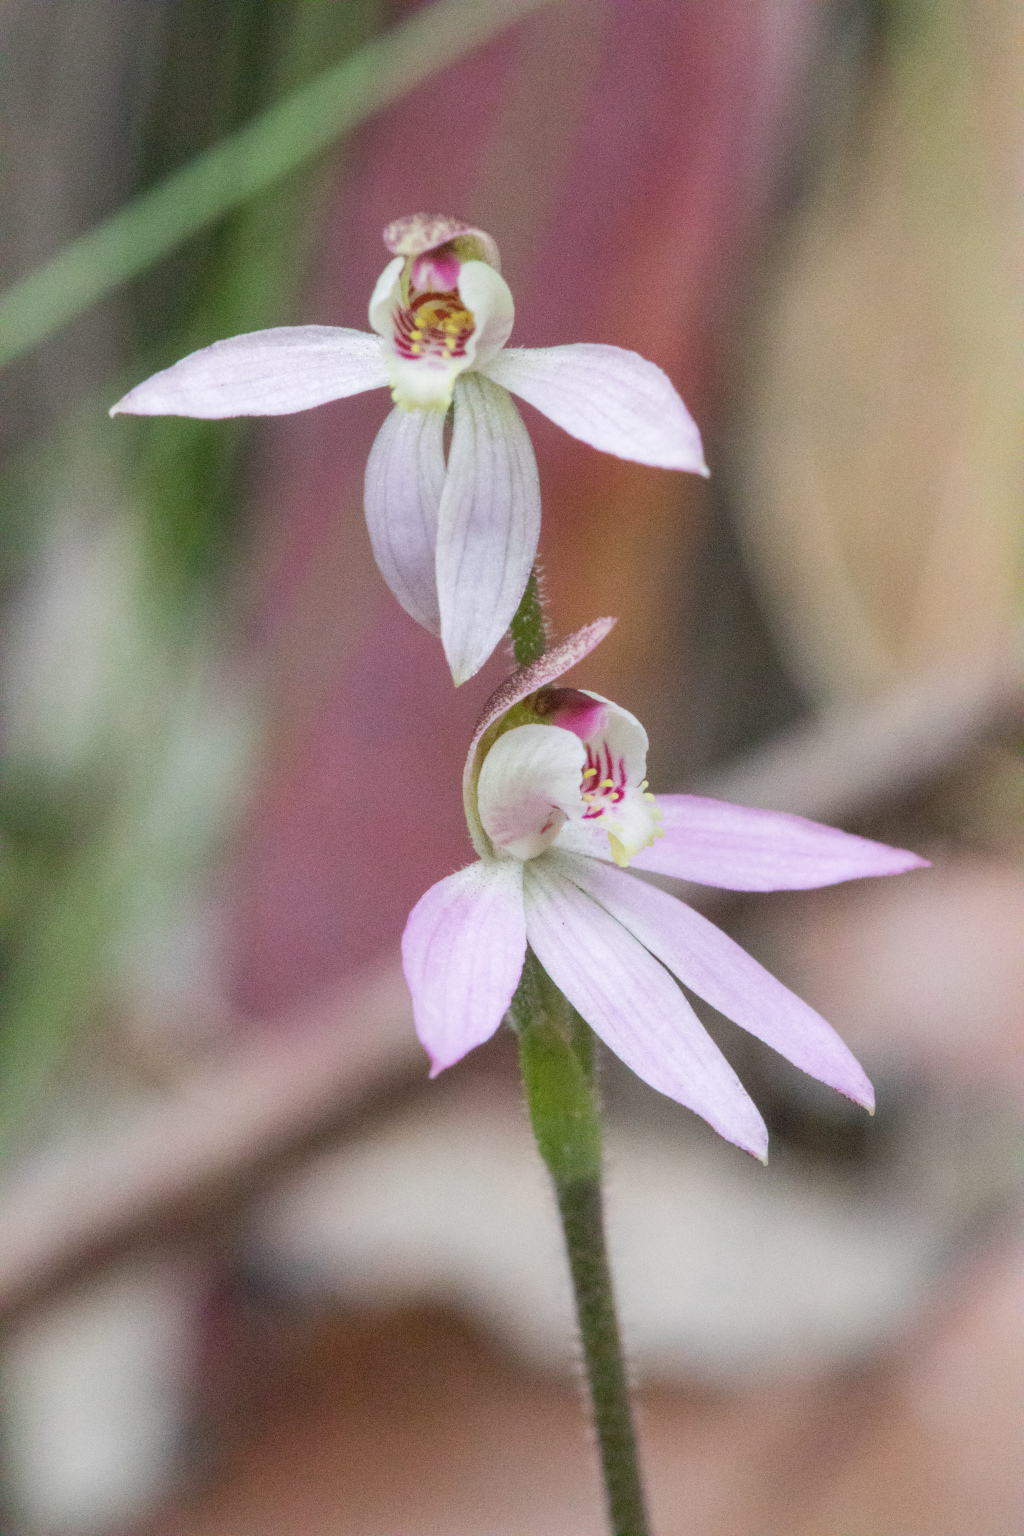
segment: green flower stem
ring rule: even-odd
[[[536,1141],[553,1179],[567,1249],[597,1437],[612,1536],[648,1536],[649,1528],[638,1460],[627,1375],[621,1346],[605,1240],[601,1188],[601,1125],[592,1067],[592,1037],[589,1029],[528,951],[521,980],[511,1006],[511,1018],[519,1040],[521,1068]]]
[[[520,604],[510,626],[515,661],[521,666],[537,661],[545,653],[547,637],[540,594],[537,567],[533,566]]]

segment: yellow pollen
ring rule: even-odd
[[[643,792],[643,800],[650,802],[655,802],[655,795],[648,791]]]
[[[641,791],[646,791],[649,787],[649,782],[645,779],[640,783],[639,787]]]
[[[588,767],[583,773],[582,777],[584,779],[597,774],[598,770],[594,767]]]
[[[607,778],[600,782],[598,787],[601,789],[610,788],[614,788],[614,780]]]
[[[410,331],[410,338],[414,341],[418,341],[422,339],[423,335],[422,329],[415,328]]]
[[[587,802],[593,802],[596,797],[594,793],[583,792],[582,799]]]
[[[410,348],[411,353],[414,355],[419,355],[421,352],[421,348],[419,344],[413,344]]]

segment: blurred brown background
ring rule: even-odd
[[[469,858],[458,783],[471,724],[507,657],[453,695],[437,645],[398,610],[374,568],[360,508],[364,460],[385,408],[378,394],[261,424],[106,420],[122,389],[192,348],[262,324],[363,325],[387,220],[419,208],[452,211],[494,233],[518,307],[514,343],[603,341],[637,349],[668,370],[703,427],[710,483],[599,456],[529,413],[545,497],[541,555],[556,630],[614,612],[620,624],[577,676],[637,712],[651,732],[651,782],[794,811],[921,850],[935,867],[907,878],[749,900],[686,892],[839,1027],[876,1082],[880,1110],[871,1122],[715,1018],[707,1020],[764,1111],[774,1140],[767,1172],[606,1062],[612,1238],[657,1530],[665,1536],[1020,1536],[1024,1336],[1019,1269],[1024,687],[1020,632],[1022,31],[1013,0],[523,0],[482,46],[455,57],[333,147],[57,331],[3,374],[2,644],[0,1182],[0,1426],[6,1530],[15,1536],[576,1535],[603,1529],[557,1237],[503,1037],[429,1085],[396,958],[404,916],[425,887]],[[335,0],[0,0],[3,270],[8,285],[204,148],[428,6]]]

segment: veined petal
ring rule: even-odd
[[[526,944],[521,864],[514,860],[476,863],[438,883],[425,893],[409,915],[402,941],[403,967],[412,998],[416,1031],[432,1061],[432,1077],[493,1035],[510,1003],[522,971]]]
[[[662,811],[663,839],[636,856],[634,867],[722,888],[749,891],[815,888],[855,878],[896,874],[928,865],[928,861],[907,850],[897,849],[790,814],[689,795],[659,795],[656,800]]]
[[[562,875],[550,854],[523,865],[527,939],[547,973],[591,1027],[634,1072],[649,1084],[702,1116],[724,1137],[762,1159],[767,1151],[767,1132],[759,1114],[736,1075],[707,1034],[671,976],[608,912]]]
[[[665,892],[591,859],[562,855],[557,862],[560,870],[598,903],[691,990],[737,1024],[790,1060],[793,1064],[867,1108],[874,1108],[874,1091],[858,1062],[829,1024],[706,918]]]
[[[525,724],[499,737],[484,759],[478,782],[478,805],[481,822],[494,845],[519,860],[530,859],[543,851],[553,840],[567,816],[579,813],[581,776],[587,751],[578,737],[568,730],[541,724]]]
[[[110,414],[176,415],[213,419],[231,417],[287,414],[386,385],[389,377],[380,338],[352,329],[311,325],[270,329],[223,339],[190,355],[138,385],[111,408]]]
[[[439,515],[436,569],[442,640],[456,685],[478,672],[507,630],[525,588],[536,551],[540,525],[540,494],[536,463],[527,432],[508,393],[475,372],[459,379],[455,395],[455,417],[446,479]]]
[[[375,559],[385,581],[407,613],[435,635],[440,633],[435,564],[438,515],[445,479],[443,440],[444,417],[441,412],[393,410],[382,425],[368,457],[365,479],[365,512]]]
[[[654,364],[634,352],[608,345],[583,343],[540,349],[505,349],[483,366],[488,376],[534,406],[569,433],[596,448],[636,462],[707,475],[699,430],[667,375]]]

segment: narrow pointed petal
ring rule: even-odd
[[[544,855],[525,866],[524,887],[528,941],[547,973],[603,1041],[643,1080],[706,1119],[721,1135],[761,1159],[766,1155],[767,1135],[762,1119],[736,1075],[707,1034],[671,976],[608,912],[557,871],[557,866]]]
[[[636,856],[633,867],[727,889],[749,891],[816,888],[855,878],[890,875],[928,866],[928,861],[909,851],[891,847],[789,814],[688,795],[657,795],[657,802],[662,811],[663,838]]]
[[[455,415],[447,476],[439,514],[436,568],[442,639],[454,680],[459,685],[479,670],[507,630],[524,590],[536,552],[540,525],[540,495],[536,463],[527,432],[508,393],[475,372],[459,378],[455,392]]]
[[[421,898],[409,916],[402,941],[403,967],[412,998],[416,1032],[432,1061],[432,1077],[493,1035],[510,1003],[522,971],[526,945],[521,863],[510,860],[475,864],[437,883]]]
[[[229,338],[193,353],[137,386],[112,408],[109,414],[176,415],[212,419],[292,413],[388,384],[388,370],[379,337],[347,328],[305,326],[276,328]]]
[[[803,1070],[867,1108],[874,1109],[874,1091],[858,1062],[829,1024],[706,918],[665,892],[616,869],[580,857],[562,857],[558,866],[699,997]]]
[[[483,366],[488,376],[535,407],[570,434],[596,448],[628,460],[707,475],[699,430],[667,375],[654,364],[634,352],[608,345],[581,343],[541,349],[505,349]]]
[[[441,633],[436,582],[436,546],[438,515],[445,479],[443,439],[444,417],[442,412],[393,410],[384,422],[371,449],[366,468],[364,498],[368,529],[376,562],[385,581],[406,612],[434,635]]]

